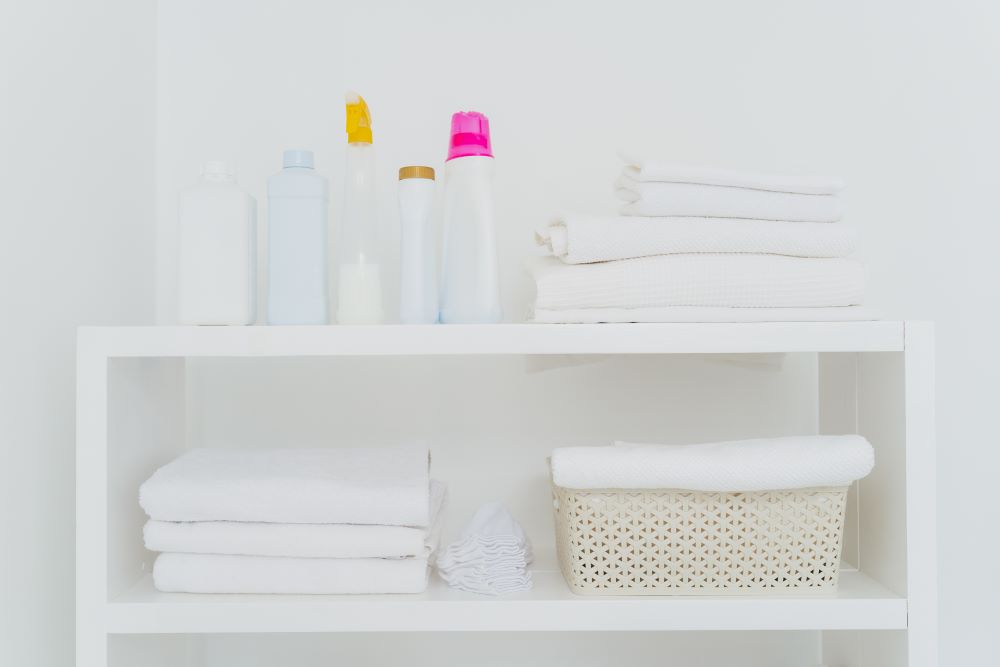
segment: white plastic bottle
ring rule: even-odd
[[[491,147],[488,119],[478,112],[458,112],[453,115],[449,153],[445,168],[444,239],[440,319],[444,323],[493,323],[501,321],[503,316],[500,299],[498,263],[496,249],[492,184],[494,163]]]
[[[234,167],[227,162],[211,161],[203,165],[200,183],[181,192],[179,202],[178,317],[181,324],[217,325],[246,325],[254,323],[256,307],[256,200],[236,185]]]
[[[437,269],[436,264],[435,242],[431,220],[435,185],[433,168],[426,166],[409,166],[400,168],[398,190],[400,223],[401,227],[400,264],[400,321],[405,324],[432,324],[438,321]]]
[[[375,156],[372,142],[371,119],[366,102],[356,93],[348,93],[346,102],[348,143],[346,153],[344,203],[344,212],[337,239],[339,261],[337,322],[341,324],[381,324],[384,319],[380,265],[379,261],[375,190]]]
[[[268,179],[268,323],[278,325],[319,325],[328,323],[328,272],[327,249],[328,221],[328,181],[314,170],[314,153],[304,150],[285,150],[283,156],[283,169]]]

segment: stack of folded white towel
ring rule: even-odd
[[[426,589],[430,560],[437,544],[445,490],[444,484],[429,480],[429,451],[423,444],[407,444],[394,447],[255,450],[195,449],[156,471],[140,488],[140,504],[150,518],[143,531],[147,549],[160,552],[152,571],[155,587],[164,592],[331,594],[419,593]]]
[[[771,321],[863,319],[864,271],[861,263],[848,257],[856,247],[855,231],[840,224],[842,182],[836,178],[778,175],[680,165],[666,161],[625,158],[625,165],[616,183],[616,194],[623,202],[620,216],[563,215],[536,233],[536,242],[550,258],[538,262],[533,269],[537,290],[533,319],[542,322]]]
[[[442,551],[437,561],[439,575],[453,588],[481,594],[496,595],[528,590],[532,587],[531,573],[527,568],[532,559],[531,546],[522,528],[506,508],[498,503],[491,503],[480,508],[463,532],[460,538]]]

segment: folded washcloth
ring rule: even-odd
[[[619,210],[623,215],[660,217],[675,216],[738,218],[800,222],[835,222],[842,217],[841,199],[835,195],[816,195],[776,192],[744,188],[686,183],[640,182],[623,175],[616,182],[616,196],[625,202]]]
[[[532,321],[538,323],[568,324],[573,323],[655,323],[688,322],[702,323],[719,322],[808,322],[863,321],[876,319],[868,309],[862,306],[854,306],[819,308],[748,308],[717,307],[666,306],[668,307],[627,308],[535,309]]]
[[[735,187],[801,194],[834,194],[845,188],[841,178],[813,175],[778,174],[735,170],[691,165],[656,159],[646,159],[621,152],[620,156],[625,163],[624,174],[633,180],[646,182],[653,181],[676,183],[689,183]]]
[[[407,559],[353,558],[285,558],[258,556],[163,553],[157,557],[152,571],[155,588],[163,592],[281,594],[366,594],[419,593],[425,591],[428,580],[428,559],[423,557]]]
[[[531,546],[522,528],[505,507],[498,503],[490,503],[479,509],[461,533],[461,537],[441,552],[436,563],[440,576],[452,587],[475,593],[494,595],[531,589],[531,575],[527,568],[532,559]]]
[[[845,257],[854,251],[856,242],[855,231],[847,226],[822,223],[789,224],[785,222],[743,219],[674,217],[656,218],[631,216],[603,217],[580,215],[564,215],[536,232],[536,241],[546,253],[570,264],[599,262],[668,254],[707,253],[751,253],[823,258]]]
[[[857,435],[837,436],[803,436],[685,445],[648,445],[621,443],[599,447],[563,447],[554,450],[551,459],[553,482],[556,486],[572,489],[673,489],[707,491],[758,491],[818,487],[842,487],[869,474],[874,464],[874,449],[864,437]]]
[[[460,533],[460,538],[452,547],[466,543],[470,541],[519,545],[527,545],[528,541],[523,529],[510,512],[502,503],[492,502],[481,506]]]
[[[289,523],[350,523],[424,527],[429,524],[430,506],[429,481],[429,451],[423,443],[387,447],[254,450],[218,449],[195,449],[156,471],[140,488],[140,504],[150,518],[163,521],[235,521]]]
[[[531,546],[526,538],[516,538],[512,537],[508,540],[487,539],[478,536],[461,539],[451,544],[447,550],[441,555],[440,562],[466,562],[478,558],[483,558],[491,560],[513,560],[530,562],[532,558]]]
[[[501,575],[485,578],[477,574],[459,574],[441,577],[453,588],[483,595],[503,595],[530,590],[533,585],[531,571],[523,570],[507,575]]]
[[[590,308],[637,308],[679,306],[788,308],[849,306],[861,304],[864,292],[864,272],[862,263],[850,258],[824,259],[808,259],[770,255],[708,254],[668,255],[582,265],[568,265],[551,258],[541,258],[531,267],[537,290],[535,308],[541,311]]]
[[[339,524],[299,524],[221,521],[183,522],[148,521],[143,530],[145,546],[152,551],[187,553],[319,558],[384,558],[427,557],[436,549],[439,539],[442,511],[446,492],[444,483],[431,481],[431,526],[427,528],[381,525]]]

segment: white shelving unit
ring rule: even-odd
[[[77,664],[81,667],[125,664],[112,648],[132,635],[151,647],[143,653],[145,665],[215,666],[205,652],[176,648],[205,635],[261,636],[282,633],[389,633],[693,631],[767,632],[782,640],[810,632],[818,664],[852,667],[936,666],[935,457],[933,402],[933,333],[931,324],[904,322],[590,325],[544,325],[194,328],[184,327],[86,328],[79,330],[77,458]],[[142,548],[141,528],[144,518],[136,500],[138,485],[155,469],[187,448],[192,409],[185,379],[187,360],[271,358],[586,355],[738,355],[764,353],[816,353],[817,433],[860,432],[876,446],[876,470],[851,498],[841,588],[834,596],[744,597],[737,598],[633,597],[589,598],[571,595],[557,571],[536,570],[534,591],[494,600],[453,591],[434,579],[427,593],[415,596],[233,596],[164,594],[154,590],[148,574],[153,555]],[[477,475],[474,456],[461,463]],[[161,652],[155,638],[170,636]],[[535,544],[542,553],[552,544]],[[711,634],[700,633],[708,646]]]

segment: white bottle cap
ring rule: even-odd
[[[232,162],[214,160],[216,161],[207,161],[202,165],[201,172],[202,176],[208,179],[231,181],[235,180],[236,172],[235,166]]]
[[[296,149],[288,149],[283,152],[283,167],[300,167],[314,169],[314,156],[313,151]]]

